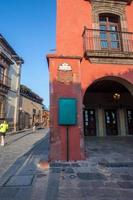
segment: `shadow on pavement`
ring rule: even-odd
[[[6,186],[7,183],[12,176],[25,175],[32,174],[32,171],[34,175],[38,169],[37,170],[37,165],[36,165],[39,160],[43,158],[41,157],[45,157],[46,160],[48,158],[49,148],[49,134],[47,133],[44,137],[44,138],[36,142],[29,151],[24,154],[16,160],[13,164],[5,173],[1,178],[0,176],[0,186]]]

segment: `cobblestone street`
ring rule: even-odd
[[[47,132],[47,130],[43,130],[45,129],[34,132],[31,130],[24,132],[19,133],[14,135],[7,135],[5,141],[6,142],[5,147],[1,147],[0,145],[0,178],[8,168],[14,163],[16,159],[20,157],[27,152],[36,145],[36,143],[42,140]]]
[[[40,160],[47,160],[48,158],[49,147],[48,142],[49,139],[48,130],[39,130],[41,131],[23,133],[11,136],[7,136],[6,140],[7,144],[4,148],[0,147],[1,153],[1,161],[0,196],[0,200],[37,200],[35,199],[44,200],[68,200],[72,199],[77,200],[132,200],[133,194],[133,163],[132,159],[133,151],[132,147],[133,145],[133,137],[110,137],[104,138],[92,137],[86,138],[86,153],[88,157],[86,161],[68,162],[54,162],[50,164],[50,169],[40,170],[37,165]]]

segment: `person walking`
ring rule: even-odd
[[[5,137],[6,133],[8,130],[9,126],[7,122],[5,120],[4,122],[0,124],[0,130],[1,142],[1,146],[4,146],[5,144]]]
[[[34,124],[33,129],[33,131],[36,131],[36,126]]]

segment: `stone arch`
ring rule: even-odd
[[[105,80],[109,80],[117,82],[124,86],[129,92],[133,97],[133,84],[131,83],[127,80],[123,78],[116,76],[104,76],[99,78],[98,78],[94,81],[93,81],[88,85],[84,91],[83,97],[84,99],[84,96],[88,88],[93,84],[94,84],[99,81]]]
[[[133,117],[133,84],[126,80],[120,77],[112,76],[104,76],[92,81],[86,89],[83,98],[83,110],[84,128],[84,132],[85,136],[89,136],[90,135],[94,136],[99,135],[99,136],[112,135],[124,135],[129,134],[133,135],[133,125],[132,121]],[[130,118],[131,116],[131,120],[129,120]]]

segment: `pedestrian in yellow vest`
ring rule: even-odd
[[[7,122],[5,120],[4,122],[0,124],[0,130],[1,142],[1,146],[4,146],[5,144],[5,138],[6,132],[7,132],[9,127]]]

